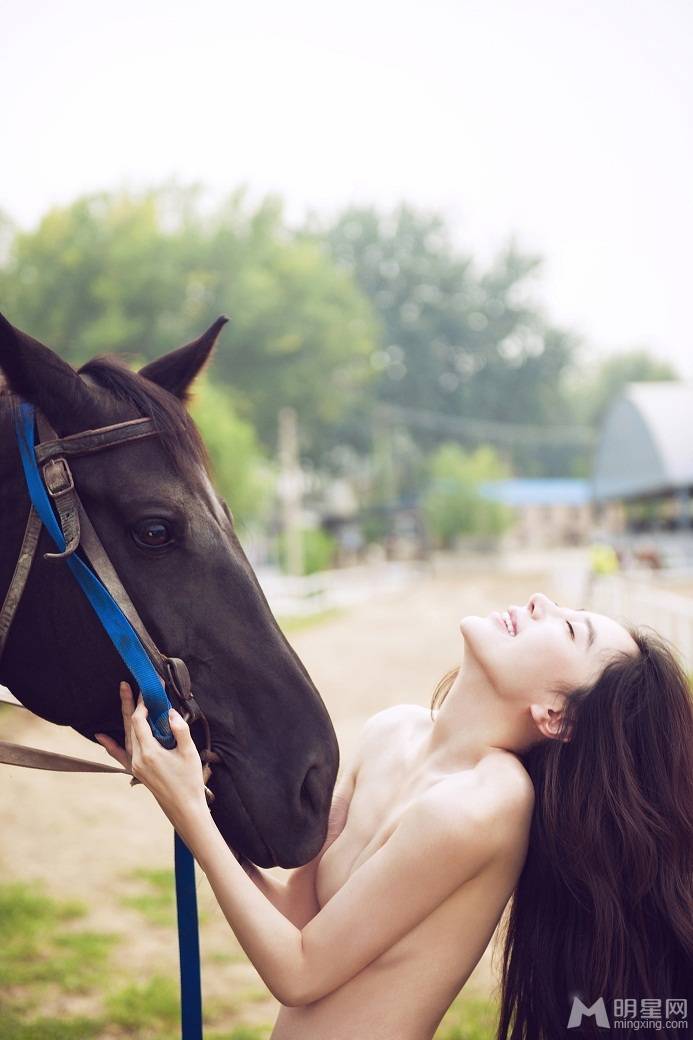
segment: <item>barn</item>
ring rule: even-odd
[[[591,484],[593,502],[603,510],[610,504],[621,503],[623,528],[631,531],[646,530],[686,530],[692,527],[691,495],[693,488],[693,382],[660,381],[629,383],[611,404],[604,418],[596,444]]]

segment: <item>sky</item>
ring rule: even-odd
[[[595,357],[639,347],[673,363],[684,378],[693,379],[693,336],[689,322],[693,223],[693,4],[688,0],[464,0],[315,2],[306,0],[237,3],[232,0],[119,0],[118,4],[89,0],[3,0],[0,208],[21,227],[32,228],[48,208],[90,191],[177,182],[203,184],[220,195],[245,183],[252,201],[271,191],[285,197],[287,219],[298,223],[309,210],[329,215],[352,203],[371,203],[387,210],[403,201],[445,214],[459,248],[476,256],[482,268],[513,234],[520,247],[545,259],[533,291],[550,319],[582,336]]]

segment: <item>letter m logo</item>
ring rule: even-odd
[[[587,1007],[578,996],[574,996],[567,1028],[573,1028],[578,1027],[581,1023],[583,1016],[594,1016],[597,1027],[609,1028],[609,1022],[603,997],[598,998],[591,1006]]]

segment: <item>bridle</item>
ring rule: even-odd
[[[193,695],[189,671],[183,660],[162,654],[148,632],[94,528],[78,494],[68,460],[158,435],[153,418],[141,417],[60,438],[45,416],[35,408],[36,425],[39,437],[34,449],[36,465],[57,515],[65,546],[61,552],[45,552],[44,559],[67,560],[80,549],[93,572],[132,627],[161,681],[164,690],[174,702],[189,725],[199,723],[203,729],[204,745],[200,753],[207,799],[212,802],[214,796],[207,786],[213,764],[221,759],[212,749],[209,723]],[[26,585],[36,551],[43,522],[32,501],[14,572],[0,612],[0,659],[3,653],[14,617]],[[36,764],[36,760],[24,763],[15,752],[13,764]],[[165,733],[154,731],[160,741],[166,744]]]
[[[150,636],[94,528],[76,490],[68,459],[114,448],[159,434],[152,417],[137,418],[60,438],[43,414],[22,400],[15,425],[19,451],[31,505],[15,569],[0,612],[0,659],[34,559],[41,529],[45,526],[59,551],[44,554],[45,558],[65,561],[94,610],[125,665],[137,681],[148,711],[148,721],[156,739],[168,749],[176,745],[168,720],[169,696],[177,705],[186,722],[203,726],[204,746],[200,753],[207,799],[214,800],[208,784],[213,764],[221,759],[212,749],[209,723],[193,695],[188,668],[182,659],[162,654]],[[203,1031],[197,906],[194,858],[176,831],[174,847],[180,966],[182,1040],[201,1040]],[[131,772],[123,769],[0,741],[0,762],[32,767],[85,772]]]

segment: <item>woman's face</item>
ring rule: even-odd
[[[502,605],[486,617],[468,615],[461,620],[460,629],[465,641],[464,671],[476,664],[485,674],[498,695],[505,699],[538,701],[557,683],[564,683],[573,688],[596,680],[610,658],[620,651],[635,654],[639,652],[637,645],[624,627],[606,615],[559,605],[542,593],[534,593],[524,605]],[[516,634],[511,635],[501,616],[504,610],[509,610]]]

